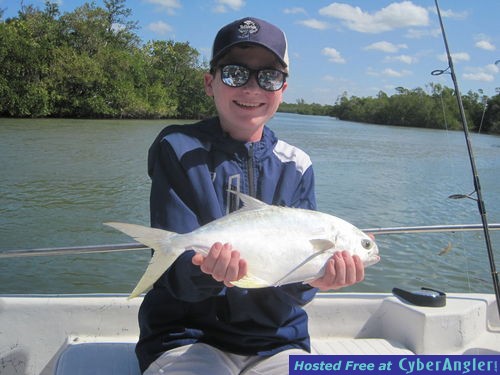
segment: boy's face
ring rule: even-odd
[[[259,87],[253,73],[247,83],[239,87],[230,87],[222,82],[220,69],[218,68],[214,75],[207,73],[205,77],[205,90],[208,96],[213,96],[220,120],[222,128],[230,134],[232,138],[242,141],[257,141],[261,139],[263,127],[275,113],[282,100],[282,95],[287,86],[286,81],[280,90],[274,91],[267,91]],[[273,53],[262,47],[254,46],[234,47],[218,62],[218,66],[226,64],[242,65],[255,70],[270,68],[285,71]]]

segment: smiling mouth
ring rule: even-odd
[[[263,103],[246,103],[242,102],[234,101],[235,104],[240,107],[243,108],[251,109],[260,107],[264,105]]]

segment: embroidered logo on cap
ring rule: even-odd
[[[245,21],[239,25],[239,28],[240,38],[247,38],[252,34],[256,34],[259,30],[259,26],[254,21],[250,20]]]

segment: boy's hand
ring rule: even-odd
[[[222,282],[228,287],[233,287],[230,281],[237,281],[247,274],[247,265],[246,261],[240,258],[240,254],[237,250],[233,250],[231,244],[224,244],[217,242],[211,247],[207,256],[198,253],[193,256],[192,263],[199,266],[203,272],[210,275],[217,281]]]
[[[352,285],[361,281],[364,279],[364,266],[358,255],[351,256],[349,252],[344,251],[335,253],[327,262],[325,268],[325,274],[320,278],[309,282],[309,285],[318,288],[323,291],[340,289],[341,288]]]

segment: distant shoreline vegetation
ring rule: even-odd
[[[396,90],[396,94],[389,96],[381,90],[376,97],[366,97],[362,98],[354,96],[348,97],[346,93],[337,99],[334,105],[308,104],[300,100],[295,104],[282,103],[279,111],[303,114],[332,116],[341,120],[377,124],[423,128],[433,128],[453,130],[459,130],[463,128],[454,90],[438,84],[429,84],[430,95],[420,88],[409,90],[399,86]],[[500,93],[490,98],[469,91],[466,95],[462,94],[462,100],[469,130],[476,132],[495,134],[500,134]]]
[[[98,7],[92,2],[86,3],[72,11],[61,14],[57,2],[46,1],[44,10],[31,5],[24,5],[15,18],[4,19],[0,8],[0,117],[41,118],[114,118],[159,119],[163,118],[196,119],[215,115],[215,110],[212,99],[206,96],[203,87],[203,75],[208,69],[208,62],[203,60],[200,53],[187,43],[154,40],[143,43],[136,34],[137,22],[130,20],[131,10],[126,8],[125,0],[104,0],[104,7]],[[356,97],[343,93],[332,105],[308,104],[302,98],[295,103],[282,103],[279,112],[332,116],[342,120],[389,125],[431,128],[462,129],[454,90],[440,85],[428,84],[425,92],[422,88],[410,89],[399,87],[392,97],[381,91],[376,97]],[[500,135],[500,88],[496,96],[490,97],[470,91],[462,97],[470,130]]]

